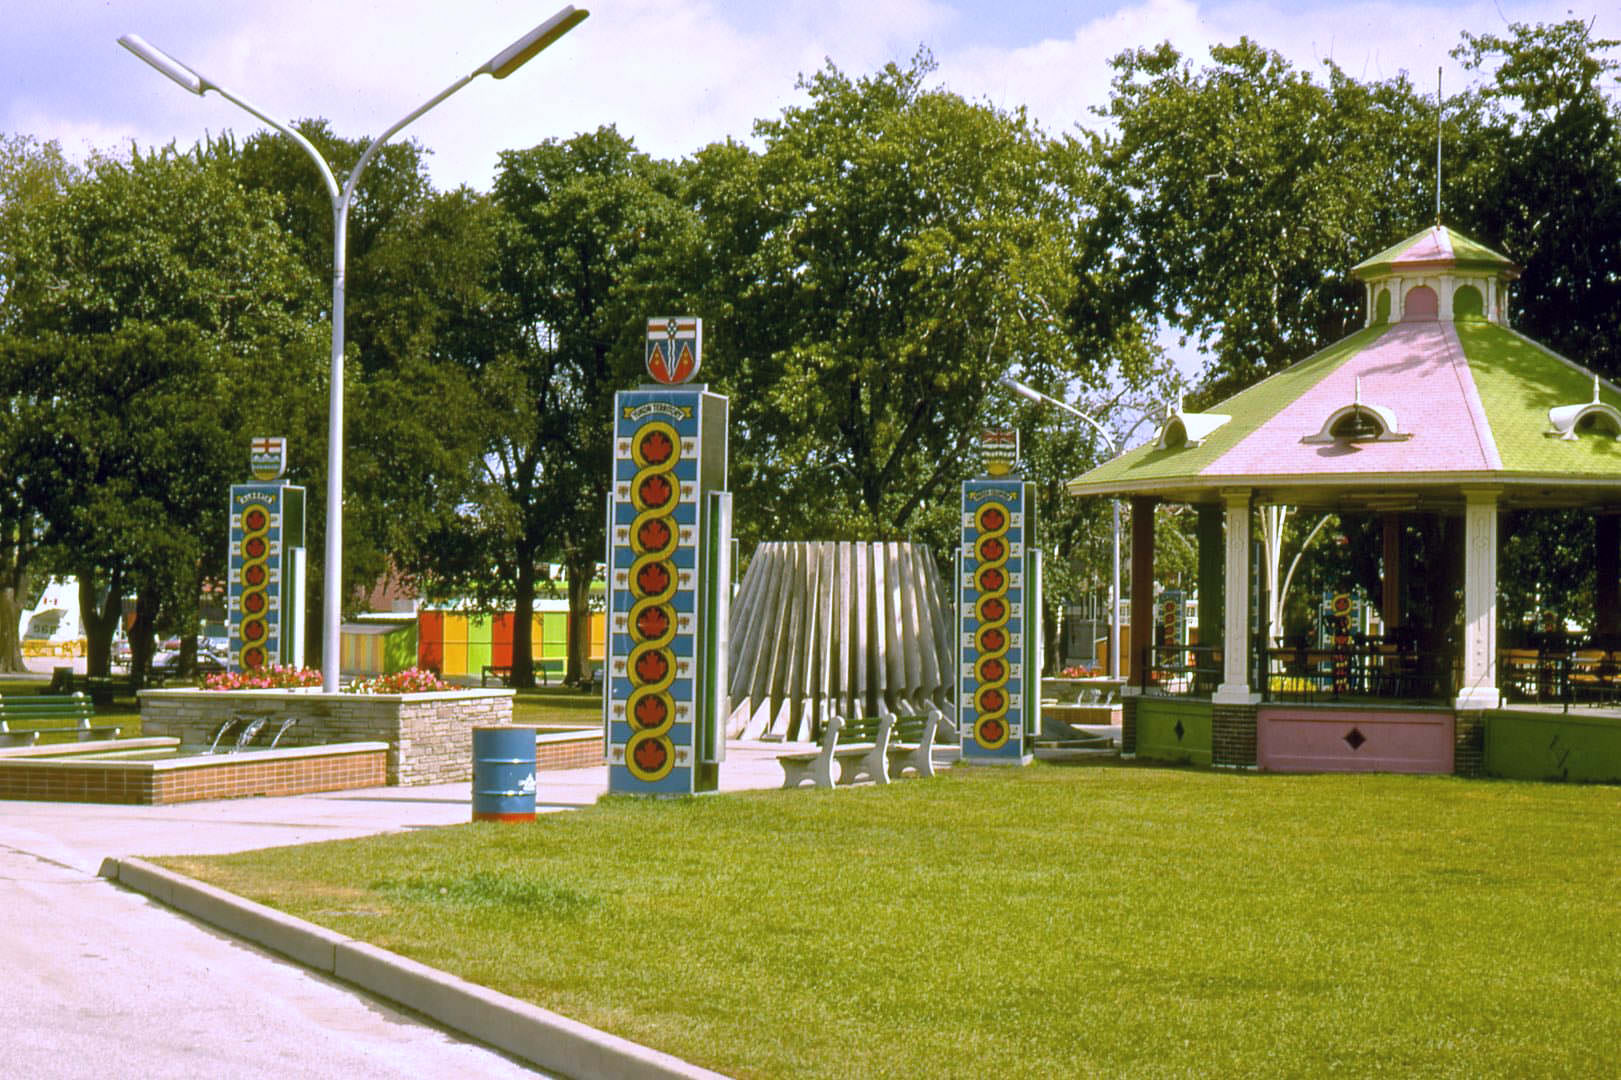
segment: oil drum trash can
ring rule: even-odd
[[[536,814],[536,742],[534,729],[530,727],[490,726],[473,728],[473,753],[474,757],[472,805],[473,821],[534,822]]]

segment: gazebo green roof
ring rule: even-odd
[[[1198,428],[1201,439],[1141,446],[1068,482],[1075,495],[1156,494],[1175,501],[1206,502],[1219,499],[1222,489],[1254,489],[1275,502],[1369,508],[1458,503],[1467,487],[1499,487],[1502,505],[1583,505],[1621,498],[1620,389],[1524,336],[1461,300],[1486,269],[1498,282],[1515,272],[1510,260],[1450,230],[1437,226],[1390,248],[1355,268],[1365,280],[1388,278],[1404,298],[1429,288],[1430,304],[1404,303],[1408,321],[1384,323],[1371,305],[1367,327],[1206,410],[1203,424],[1168,425],[1172,433]],[[1365,420],[1357,432],[1339,422],[1354,413]],[[1563,428],[1549,411],[1562,409]]]

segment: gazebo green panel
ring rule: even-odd
[[[1462,345],[1505,472],[1614,477],[1621,472],[1621,443],[1609,437],[1589,434],[1568,442],[1550,434],[1549,408],[1592,401],[1592,376],[1539,345],[1493,323],[1457,323],[1456,330]],[[1601,401],[1621,408],[1621,394],[1602,386]]]
[[[1390,330],[1389,326],[1367,327],[1212,407],[1211,411],[1231,416],[1232,420],[1210,434],[1200,446],[1158,450],[1151,442],[1085,474],[1086,483],[1129,482],[1196,476],[1351,357]]]
[[[1621,782],[1621,719],[1613,717],[1506,711],[1487,713],[1485,727],[1484,770],[1490,776],[1530,780],[1563,780],[1577,782]]]
[[[1137,699],[1135,719],[1136,751],[1138,759],[1210,765],[1212,761],[1212,706],[1209,700],[1184,700],[1144,696]]]

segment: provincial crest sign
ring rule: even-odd
[[[278,479],[285,474],[287,466],[286,437],[257,437],[250,442],[250,468],[253,479],[258,482],[265,483]]]
[[[650,318],[647,325],[646,366],[650,376],[655,382],[666,385],[675,385],[688,382],[697,375],[701,364],[702,338],[702,320],[695,317],[672,317]]]

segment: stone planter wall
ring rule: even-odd
[[[329,694],[305,691],[213,691],[185,689],[141,691],[142,734],[178,737],[184,746],[208,745],[226,720],[265,717],[270,733],[287,717],[298,718],[280,740],[279,747],[372,741],[388,743],[387,784],[412,785],[467,780],[472,776],[472,727],[511,723],[512,690],[466,690],[401,695]],[[235,740],[230,734],[221,745]]]

